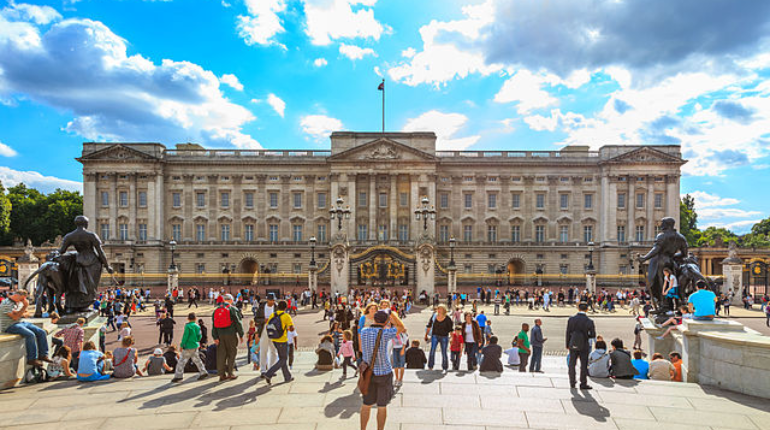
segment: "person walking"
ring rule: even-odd
[[[483,335],[479,327],[478,323],[473,317],[472,312],[465,312],[465,321],[463,322],[461,327],[464,339],[464,347],[467,357],[467,365],[468,371],[474,371],[477,366],[477,352],[479,351],[481,343],[481,339]]]
[[[200,346],[200,341],[202,337],[200,327],[196,322],[196,317],[195,313],[190,313],[186,324],[180,346],[182,350],[181,358],[177,363],[174,377],[171,382],[177,383],[182,381],[183,377],[184,369],[188,361],[192,360],[196,367],[199,373],[199,380],[205,379],[208,375],[204,364],[199,355],[198,350]]]
[[[535,319],[535,325],[531,328],[530,340],[532,351],[532,353],[529,372],[543,373],[541,369],[542,359],[543,345],[547,338],[543,337],[542,328],[542,323],[541,319]]]
[[[278,355],[273,343],[267,340],[260,341],[264,333],[265,326],[269,318],[275,313],[276,305],[276,297],[274,293],[268,293],[265,300],[260,303],[257,311],[255,320],[256,326],[256,332],[255,341],[259,343],[259,356],[260,360],[259,367],[263,373],[278,361]]]
[[[588,355],[590,351],[589,339],[595,338],[595,327],[594,323],[586,314],[588,307],[586,303],[582,302],[578,305],[579,312],[575,315],[569,318],[566,331],[566,348],[569,352],[569,369],[568,373],[570,382],[570,387],[575,389],[576,383],[576,367],[578,358],[581,362],[580,373],[580,389],[585,391],[593,388],[587,384],[588,368]]]
[[[430,338],[431,346],[428,365],[429,370],[433,369],[435,362],[435,355],[437,347],[440,343],[442,355],[442,370],[447,371],[449,366],[448,349],[449,334],[453,331],[453,324],[451,319],[448,315],[447,308],[442,304],[437,306],[435,318],[430,318],[426,328],[425,341],[428,342]]]
[[[361,329],[361,335],[363,359],[372,369],[372,374],[366,394],[362,396],[362,404],[360,412],[360,430],[366,430],[373,404],[377,406],[377,430],[384,430],[387,418],[387,406],[393,396],[393,371],[388,350],[388,344],[399,334],[407,332],[397,313],[381,311],[375,313],[373,326]],[[392,328],[384,328],[388,321],[392,324]]]
[[[284,381],[288,383],[294,380],[290,372],[288,364],[289,345],[288,344],[288,335],[289,327],[294,325],[292,318],[286,311],[288,307],[287,302],[282,300],[276,306],[276,311],[268,320],[265,331],[268,338],[276,349],[278,356],[278,361],[264,373],[260,376],[271,386],[271,380],[278,370],[282,371],[284,377]]]
[[[217,370],[220,381],[233,380],[237,378],[234,374],[234,370],[235,362],[239,340],[243,343],[244,331],[242,325],[242,316],[239,310],[233,305],[233,297],[229,294],[225,294],[222,301],[212,315],[213,327],[212,332],[212,337],[217,348]]]
[[[169,313],[165,313],[161,319],[156,323],[159,327],[159,339],[158,344],[163,343],[168,347],[173,341],[173,335],[174,327],[176,323],[172,316],[171,317]]]

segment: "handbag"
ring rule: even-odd
[[[373,366],[376,360],[382,336],[382,329],[379,330],[372,355],[371,364],[370,364],[363,360],[359,368],[359,378],[357,384],[357,386],[362,395],[367,395],[373,372]]]

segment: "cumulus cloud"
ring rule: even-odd
[[[306,20],[306,33],[313,45],[328,45],[337,39],[371,38],[377,41],[388,28],[375,19],[373,7],[378,0],[303,0]]]
[[[243,125],[255,119],[251,112],[225,98],[220,89],[219,79],[211,72],[194,63],[164,59],[159,65],[139,54],[128,56],[127,42],[100,22],[87,19],[67,19],[46,27],[39,26],[33,21],[12,21],[4,11],[0,17],[0,97],[22,95],[41,103],[71,112],[75,116],[64,129],[92,140],[176,141],[187,138],[216,146],[260,147],[258,142],[241,131]]]
[[[723,198],[717,195],[702,191],[696,191],[688,194],[694,199],[696,211],[711,207],[717,207],[734,205],[740,202],[738,199],[730,198]]]
[[[275,45],[283,46],[274,39],[276,35],[285,31],[279,14],[285,12],[286,8],[286,4],[285,0],[245,0],[248,15],[239,15],[237,19],[237,28],[239,36],[244,39],[245,43],[249,45],[260,45],[264,46]]]
[[[244,87],[236,76],[232,74],[225,74],[220,77],[220,82],[225,84],[238,91],[243,91]]]
[[[0,156],[9,157],[13,157],[17,155],[17,153],[14,149],[7,145],[1,142],[0,143]]]
[[[305,133],[312,139],[318,141],[327,139],[333,131],[338,131],[343,129],[343,123],[338,119],[324,115],[308,115],[301,118],[300,125],[304,133]]]
[[[363,48],[353,45],[341,44],[339,48],[339,52],[344,56],[354,61],[359,60],[368,55],[376,57],[377,55],[373,49],[369,48]]]
[[[762,213],[758,211],[748,210],[732,207],[740,203],[740,200],[734,198],[724,197],[703,191],[696,191],[689,194],[693,197],[695,204],[695,209],[702,228],[711,226],[718,227],[723,227],[732,230],[741,231],[746,230],[760,220],[754,218],[760,217]],[[752,218],[747,220],[739,220],[742,218]]]
[[[437,137],[437,149],[442,150],[463,150],[473,145],[480,139],[479,135],[463,137],[456,137],[456,134],[467,124],[468,120],[467,116],[459,113],[445,113],[435,110],[431,110],[417,117],[408,120],[402,130],[403,132],[426,131],[431,131],[436,133]]]
[[[58,188],[74,191],[82,191],[82,183],[50,176],[45,176],[38,172],[34,171],[18,171],[5,166],[0,166],[0,182],[7,188],[23,183],[30,187],[35,188],[46,193],[51,192]]]
[[[286,105],[284,101],[276,95],[271,93],[267,98],[267,102],[273,109],[277,113],[278,113],[283,119]]]
[[[328,63],[326,59],[324,58],[316,58],[313,63],[315,67],[319,67],[318,68],[326,66]]]

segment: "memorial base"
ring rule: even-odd
[[[72,324],[76,322],[78,318],[84,318],[87,325],[99,316],[99,312],[95,310],[90,310],[88,311],[78,312],[67,314],[61,317],[58,323],[59,325],[63,325]]]

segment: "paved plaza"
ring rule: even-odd
[[[397,392],[389,408],[387,429],[468,429],[660,429],[673,430],[696,429],[770,429],[770,402],[713,388],[684,383],[593,380],[594,391],[569,390],[563,357],[545,357],[545,374],[521,374],[507,368],[501,376],[466,372],[407,371],[404,385]],[[355,379],[340,380],[341,371],[319,372],[312,370],[314,353],[299,353],[293,370],[295,381],[286,385],[276,380],[270,388],[243,364],[237,380],[220,384],[214,377],[200,382],[192,374],[180,385],[171,385],[169,377],[149,377],[99,383],[58,382],[26,386],[0,392],[0,429],[68,430],[117,429],[265,429],[282,430],[358,429],[360,397],[355,390]],[[368,428],[376,428],[373,417]]]

